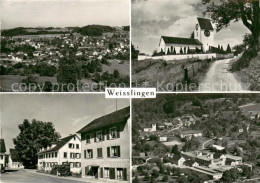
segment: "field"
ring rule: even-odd
[[[14,85],[13,89],[15,90],[19,90],[19,84],[21,84],[23,79],[27,78],[25,77],[27,76],[11,75],[1,75],[0,78],[1,83],[0,84],[0,89],[4,91],[12,91],[12,84],[14,84],[13,87]],[[44,81],[49,81],[53,83],[55,83],[57,82],[56,77],[38,77],[37,79],[39,83],[46,82]]]
[[[13,38],[17,38],[28,39],[40,39],[38,38],[52,39],[59,36],[64,35],[62,34],[44,34],[40,35],[25,35],[13,36]]]
[[[106,71],[111,74],[113,74],[114,70],[118,70],[121,76],[129,76],[130,72],[129,74],[129,61],[124,61],[125,62],[121,63],[123,61],[116,60],[108,60],[108,62],[112,65],[107,66],[109,65],[102,65],[102,68],[105,73]]]

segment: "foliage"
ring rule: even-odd
[[[174,105],[172,101],[170,101],[166,102],[163,106],[163,111],[167,114],[173,113],[175,109],[174,110]]]
[[[25,167],[26,168],[35,168],[37,164],[37,154],[42,147],[46,147],[52,143],[50,142],[57,142],[60,136],[56,131],[52,122],[44,122],[33,119],[31,123],[26,119],[25,119],[22,124],[21,123],[18,127],[20,131],[19,135],[15,138],[13,140],[16,149],[18,153],[18,157]]]
[[[67,163],[65,163],[61,165],[54,165],[52,168],[50,173],[54,175],[58,175],[56,174],[59,173],[61,177],[62,176],[70,176],[71,174],[70,169],[70,165]]]
[[[249,0],[251,1],[238,0],[234,1],[234,0],[221,1],[221,3],[211,3],[210,4],[211,0],[202,0],[205,4],[209,4],[204,14],[208,13],[211,15],[211,19],[216,23],[217,23],[217,31],[219,31],[224,28],[230,25],[230,22],[234,21],[235,22],[242,20],[243,24],[250,30],[254,38],[254,45],[258,47],[259,50],[258,40],[259,32],[259,1]]]
[[[162,182],[168,182],[168,176],[166,174],[164,177],[163,175]]]
[[[114,32],[117,30],[114,28],[109,26],[97,25],[88,25],[80,28],[76,28],[75,31],[76,32],[82,34],[80,35],[95,36],[102,36],[102,33],[109,32]]]
[[[222,176],[221,180],[228,183],[230,182],[230,183],[235,181],[238,177],[238,170],[235,168],[234,168],[224,171]]]
[[[138,58],[139,50],[135,49],[134,45],[132,43],[131,46],[131,55],[132,59],[137,59]]]

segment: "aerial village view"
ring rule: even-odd
[[[189,94],[184,95],[180,94],[161,94],[155,99],[146,100],[138,99],[133,100],[132,162],[133,170],[132,176],[134,183],[139,182],[147,183],[150,182],[184,182],[258,182],[260,177],[260,101],[258,95],[250,94]]]
[[[130,29],[128,20],[129,14],[118,11],[111,14],[110,12],[117,8],[123,6],[126,10],[128,2],[124,1],[112,7],[116,2],[111,3],[110,8],[105,8],[108,2],[91,3],[91,1],[81,1],[75,6],[72,1],[67,4],[57,1],[52,4],[43,1],[39,2],[28,1],[30,3],[25,3],[17,1],[6,1],[2,3],[3,18],[2,16],[0,68],[1,92],[9,91],[33,91],[57,91],[103,91],[106,86],[114,85],[111,87],[129,86],[129,64],[130,54],[129,43],[129,33]],[[39,9],[37,15],[38,21],[36,18],[29,21],[25,20],[25,15],[14,21],[9,12],[11,7],[15,8],[18,12],[28,9],[27,16],[34,16],[34,8]],[[45,19],[44,9],[40,9],[41,5],[48,9],[52,6],[57,6],[57,9],[50,9],[50,15],[57,14],[62,11],[64,16],[57,16],[51,21],[47,23],[41,20]],[[80,14],[82,8],[93,9],[93,5],[97,12],[103,11],[103,14],[98,17],[90,17],[92,11],[84,11],[83,15]],[[110,19],[118,14],[122,14],[120,18]],[[74,10],[70,10],[70,5],[73,5]],[[21,23],[17,22],[20,19]]]

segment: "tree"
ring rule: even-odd
[[[189,46],[188,49],[187,53],[190,54],[191,52]]]
[[[227,53],[231,53],[231,48],[229,44],[227,46],[227,50],[226,51]]]
[[[183,54],[183,50],[181,46],[180,53],[181,54]]]
[[[140,183],[140,180],[137,175],[136,175],[132,182],[133,183]]]
[[[232,168],[232,169],[224,171],[221,179],[222,180],[225,182],[229,182],[227,183],[231,182],[230,183],[235,181],[236,180],[238,176],[238,172],[236,168]]]
[[[37,153],[39,152],[40,148],[45,147],[45,148],[49,145],[51,145],[51,142],[57,142],[60,136],[58,132],[57,133],[52,122],[44,122],[33,119],[31,123],[26,119],[25,119],[22,124],[21,123],[18,127],[20,131],[19,135],[15,138],[13,140],[16,149],[18,153],[19,161],[21,161],[25,167],[26,168],[36,168],[37,162]]]
[[[169,47],[167,53],[169,56],[170,52],[170,48]]]
[[[175,144],[172,148],[172,153],[176,155],[180,155],[180,153],[178,149],[178,146],[176,145]]]
[[[69,89],[66,86],[66,85],[73,84],[75,88],[76,85],[79,72],[79,69],[77,67],[76,61],[74,57],[73,56],[69,56],[69,58],[65,58],[60,60],[59,63],[59,67],[57,77],[57,81],[61,84],[63,84],[64,88],[62,89],[67,90]]]
[[[173,54],[176,55],[176,51],[174,47]]]
[[[168,176],[166,174],[164,177],[163,175],[162,182],[168,182]]]
[[[194,39],[194,31],[193,31],[190,36],[190,38]]]
[[[120,75],[118,70],[116,70],[118,69],[114,70],[113,74],[114,78],[119,78]]]
[[[237,22],[241,20],[242,20],[243,23],[245,27],[247,27],[250,31],[254,38],[254,45],[257,50],[259,50],[258,38],[259,34],[259,26],[260,28],[259,21],[259,0],[227,0],[219,1],[222,3],[215,3],[210,1],[212,0],[203,0],[201,1],[205,4],[209,4],[207,7],[206,11],[203,13],[205,14],[207,13],[211,15],[211,20],[212,18],[213,22],[217,23],[217,31],[219,31],[224,28],[229,26],[231,21]]]

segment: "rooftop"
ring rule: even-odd
[[[200,24],[201,29],[212,30],[214,30],[212,25],[210,19],[202,18],[197,18],[198,20],[199,26]]]
[[[84,133],[88,132],[102,128],[111,126],[122,123],[122,122],[126,122],[128,120],[130,113],[130,107],[126,107],[126,108],[121,109],[101,117],[94,120],[78,131],[77,133]]]
[[[40,154],[48,152],[57,151],[61,148],[67,143],[74,137],[80,138],[75,134],[74,135],[70,135],[61,139],[57,142],[57,145],[50,149],[43,151],[42,151],[37,154]]]
[[[197,45],[201,46],[202,44],[199,40],[191,38],[174,37],[163,36],[161,38],[164,40],[165,44],[177,44],[192,45]]]

